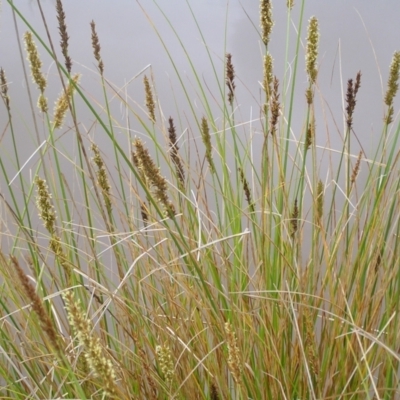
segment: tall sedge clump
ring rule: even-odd
[[[175,207],[169,199],[167,192],[167,182],[165,178],[161,175],[160,170],[155,164],[148,151],[144,146],[142,141],[137,137],[133,143],[135,149],[134,158],[136,159],[135,163],[136,163],[139,169],[144,175],[147,181],[153,189],[156,198],[162,205],[167,215],[171,216],[175,215]]]
[[[228,350],[228,366],[234,380],[239,387],[242,385],[242,365],[240,359],[240,352],[237,344],[237,340],[235,332],[234,332],[230,323],[226,321],[225,326],[226,339]]]
[[[69,291],[64,294],[64,298],[69,324],[74,334],[83,348],[83,353],[89,367],[93,374],[98,378],[98,382],[101,386],[105,396],[115,397],[117,392],[116,375],[115,370],[110,357],[106,353],[101,345],[99,338],[95,337],[92,332],[92,324],[83,311],[79,300],[75,301],[73,292]]]
[[[185,185],[185,174],[183,166],[181,159],[179,155],[179,149],[177,141],[176,130],[172,117],[170,117],[168,121],[169,123],[168,132],[169,136],[169,140],[170,156],[173,163],[175,167],[176,174],[178,178],[179,186],[180,184],[181,190]]]
[[[10,100],[8,94],[8,86],[4,70],[2,69],[4,68],[0,68],[0,89],[1,97],[2,97],[5,104],[8,112],[10,112]]]
[[[228,101],[231,106],[233,105],[234,98],[235,94],[235,73],[234,68],[232,62],[232,56],[229,52],[227,55],[226,53],[226,82],[228,89]]]
[[[261,37],[263,42],[266,47],[267,47],[270,39],[270,37],[274,23],[272,17],[272,4],[270,0],[261,0],[260,3],[260,17]]]
[[[384,120],[386,124],[390,124],[393,120],[393,115],[394,111],[393,106],[393,102],[398,90],[398,83],[400,71],[400,52],[396,51],[394,54],[392,59],[386,93],[384,99],[384,101],[387,107],[387,111]]]
[[[61,51],[63,55],[66,68],[69,74],[71,73],[72,61],[68,53],[68,45],[69,37],[67,31],[67,26],[65,21],[66,19],[65,14],[61,0],[56,0],[56,9],[57,15],[58,25],[60,36],[60,41]]]
[[[171,352],[168,346],[164,346],[158,345],[156,348],[156,353],[158,361],[162,374],[162,376],[168,388],[171,385],[174,374],[174,366]]]
[[[146,75],[145,74],[144,79],[145,95],[146,99],[145,101],[148,112],[148,114],[150,119],[153,123],[156,121],[155,114],[155,105],[153,95],[149,81]]]
[[[62,127],[67,112],[69,107],[69,103],[71,100],[74,93],[75,88],[74,84],[78,83],[81,74],[75,74],[72,78],[72,82],[66,87],[65,91],[63,90],[56,102],[54,107],[54,111],[53,124],[54,129],[58,129]]]
[[[36,292],[36,291],[30,280],[22,269],[16,257],[12,255],[10,257],[13,266],[18,276],[20,282],[25,293],[31,302],[32,309],[38,317],[42,328],[48,338],[53,349],[58,353],[62,350],[59,343],[59,335],[56,331],[52,322],[43,304],[42,300]]]
[[[99,149],[97,145],[93,143],[91,147],[94,154],[93,161],[97,167],[97,182],[102,191],[103,196],[106,208],[109,215],[110,215],[112,210],[111,195],[111,189],[109,181],[104,162],[100,154]]]
[[[98,35],[97,35],[95,22],[92,20],[90,24],[91,28],[91,32],[92,46],[94,52],[94,56],[95,58],[98,63],[98,67],[101,75],[103,76],[104,70],[104,64],[101,58],[100,53],[101,47],[99,41]]]
[[[214,163],[212,155],[212,151],[211,138],[207,120],[205,117],[202,117],[201,126],[201,130],[202,140],[205,146],[206,150],[206,158],[211,172],[214,173],[216,172]]]
[[[32,77],[34,83],[38,86],[40,93],[38,100],[38,107],[42,113],[47,112],[48,108],[47,100],[44,95],[44,92],[47,85],[47,81],[41,70],[42,65],[37,48],[33,40],[32,32],[27,31],[24,36],[25,45],[27,53],[27,58],[30,64],[31,73]]]
[[[50,234],[50,239],[49,246],[56,256],[57,260],[64,269],[68,280],[70,277],[71,267],[62,248],[60,237],[56,234],[56,215],[51,200],[51,195],[48,190],[45,180],[41,179],[37,175],[34,182],[37,188],[36,202],[39,212],[39,216],[43,221],[45,228]]]

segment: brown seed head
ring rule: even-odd
[[[393,101],[397,93],[398,89],[398,83],[400,72],[400,52],[396,51],[394,54],[392,60],[387,87],[387,89],[384,100],[386,105],[388,106],[388,110],[386,115],[384,119],[387,124],[390,124],[393,120],[393,112],[394,114],[393,105]]]
[[[147,107],[150,119],[153,123],[156,121],[155,116],[155,105],[153,96],[149,81],[146,75],[144,77],[145,94],[146,98],[146,107]]]
[[[228,89],[228,100],[231,106],[232,106],[234,98],[235,92],[235,83],[234,81],[235,77],[235,73],[234,68],[232,62],[232,56],[230,53],[226,54],[226,82]]]
[[[265,46],[267,46],[269,42],[272,30],[274,23],[272,19],[272,4],[270,0],[260,0],[260,25],[262,32],[261,31],[262,40]]]
[[[306,70],[309,77],[310,84],[315,83],[317,76],[317,72],[316,63],[318,55],[318,44],[319,40],[318,21],[316,17],[311,17],[308,28],[307,46],[306,55]]]
[[[68,73],[71,73],[72,64],[72,60],[68,54],[68,45],[69,37],[67,33],[66,19],[61,0],[56,0],[56,6],[57,18],[59,26],[58,26],[61,39],[60,42],[61,50],[64,57],[66,69],[67,69]]]
[[[104,69],[104,65],[100,55],[101,46],[100,45],[98,36],[96,30],[96,26],[94,20],[90,23],[92,35],[91,33],[92,45],[92,47],[94,52],[94,56],[98,63],[98,67],[101,75],[103,75]]]
[[[7,110],[10,111],[10,102],[8,94],[8,86],[4,70],[2,69],[4,68],[0,68],[0,92],[3,99],[5,103]]]

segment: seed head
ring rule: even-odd
[[[146,105],[149,115],[150,119],[153,123],[156,121],[155,116],[155,105],[153,96],[149,81],[146,75],[144,77],[144,81],[146,100]]]
[[[100,55],[101,46],[100,45],[98,35],[97,35],[95,22],[92,20],[90,24],[92,33],[91,35],[92,43],[92,47],[94,52],[94,56],[98,63],[98,67],[101,75],[103,75],[104,69],[104,65]]]
[[[232,56],[230,53],[226,54],[226,82],[228,89],[228,100],[231,106],[232,106],[234,98],[235,92],[235,83],[234,81],[235,77],[235,73],[234,68],[232,62]]]
[[[393,120],[393,112],[394,114],[393,105],[393,101],[397,93],[398,89],[398,83],[400,71],[400,52],[396,51],[394,54],[392,59],[387,87],[387,89],[384,100],[386,105],[388,106],[388,110],[385,119],[385,123],[390,124]]]
[[[272,19],[272,4],[270,0],[260,0],[260,23],[262,40],[265,46],[267,46],[269,42],[270,38],[270,34],[271,34],[274,23]]]
[[[319,40],[318,21],[315,16],[310,18],[308,29],[307,45],[306,56],[306,70],[309,77],[310,84],[315,83],[317,76],[317,72],[316,63],[318,55],[318,44]]]
[[[46,79],[41,71],[42,63],[39,56],[35,42],[34,44],[32,33],[29,31],[27,31],[24,36],[25,43],[26,49],[28,56],[27,58],[30,63],[31,72],[34,83],[36,83],[41,93],[43,93],[46,87],[47,83]]]

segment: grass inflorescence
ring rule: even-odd
[[[215,94],[202,79],[182,41],[183,53],[188,57],[199,94],[194,108],[180,71],[174,66],[190,110],[165,118],[155,85],[158,77],[153,71],[139,77],[145,100],[123,98],[107,78],[107,61],[94,21],[90,22],[91,42],[103,99],[92,100],[83,89],[85,74],[71,72],[73,50],[69,44],[68,17],[61,0],[55,2],[60,38],[42,38],[29,24],[12,0],[6,1],[27,27],[22,39],[38,102],[33,114],[42,119],[43,142],[38,141],[31,163],[36,162],[29,175],[21,160],[12,89],[5,76],[15,81],[20,78],[0,68],[0,90],[8,120],[3,123],[2,133],[11,137],[12,153],[3,148],[0,156],[2,220],[2,245],[0,251],[1,316],[0,355],[0,390],[2,398],[157,399],[399,399],[400,285],[398,142],[400,127],[395,108],[400,72],[400,52],[394,53],[383,103],[382,133],[374,154],[368,154],[352,140],[359,111],[356,101],[362,96],[361,71],[344,84],[342,144],[339,149],[323,148],[324,154],[336,153],[327,173],[322,174],[319,141],[324,135],[324,116],[318,113],[320,25],[316,16],[309,17],[307,33],[302,32],[305,1],[286,1],[289,25],[296,6],[301,8],[297,42],[307,44],[294,50],[292,77],[274,71],[274,60],[269,47],[274,24],[272,1],[260,0],[260,77],[260,101],[257,121],[241,121],[241,81],[233,62],[239,56],[225,50],[219,61],[209,58],[217,77]],[[47,52],[60,72],[59,96],[51,117],[48,108],[49,85],[40,55]],[[128,115],[126,133],[134,122],[136,137],[127,134],[128,144],[113,132],[119,118],[110,100],[118,99]],[[89,129],[79,120],[82,107],[90,112],[95,122]],[[297,81],[307,82],[302,105],[293,104],[295,93],[303,90]],[[293,127],[294,108],[304,110],[302,125]],[[62,62],[57,58],[52,43],[60,43]],[[62,143],[62,133],[68,136],[73,154]],[[304,59],[305,71],[296,68],[299,57]],[[16,173],[5,164],[6,154]],[[152,25],[162,42],[158,26]],[[98,130],[107,144],[98,140]]]

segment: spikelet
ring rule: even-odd
[[[267,46],[269,42],[272,30],[274,23],[272,19],[272,4],[270,0],[260,0],[260,20],[261,34],[262,40],[265,46]]]
[[[0,92],[3,99],[7,109],[9,113],[10,111],[10,100],[8,94],[8,86],[4,70],[2,69],[4,68],[0,68]]]
[[[33,82],[39,87],[40,93],[38,104],[38,108],[43,112],[47,112],[48,109],[47,102],[43,94],[47,85],[47,81],[41,70],[42,65],[37,48],[33,40],[32,32],[27,31],[24,36],[25,45],[28,56],[27,58],[30,64],[30,66]]]
[[[287,0],[287,7],[290,11],[294,6],[294,0]]]
[[[306,137],[305,146],[307,150],[308,150],[314,141],[315,135],[315,120],[314,116],[311,116],[311,120],[309,123],[308,128],[306,133]]]
[[[55,104],[54,111],[54,118],[53,123],[54,129],[60,129],[64,121],[66,113],[69,107],[69,101],[71,101],[74,91],[74,86],[71,82],[66,88],[66,90],[61,93]],[[81,74],[75,74],[72,78],[73,81],[76,85],[78,82]]]
[[[20,266],[18,261],[15,256],[11,255],[10,257],[13,265],[17,273],[19,279],[26,295],[32,303],[32,308],[38,317],[41,324],[42,329],[46,334],[53,348],[56,352],[60,352],[61,350],[58,340],[59,336],[54,328],[53,324],[49,316],[46,311],[41,298],[37,294],[33,285]]]
[[[185,174],[181,159],[178,152],[179,150],[176,133],[176,129],[173,122],[173,118],[171,116],[169,119],[169,125],[168,130],[169,136],[169,140],[170,156],[175,167],[176,172],[178,179],[179,184],[182,189],[185,185]]]
[[[360,165],[363,152],[360,150],[359,154],[357,158],[357,160],[352,172],[351,178],[350,180],[352,184],[354,184],[358,175],[360,169]]]
[[[225,326],[226,340],[228,348],[228,365],[231,373],[237,385],[241,387],[242,381],[242,367],[240,359],[240,352],[237,344],[237,340],[235,332],[233,331],[230,323],[226,321]]]
[[[298,221],[299,211],[297,203],[297,197],[294,202],[293,209],[291,214],[290,225],[291,223],[290,232],[290,236],[293,238],[295,235],[298,229]]]
[[[117,393],[116,378],[116,374],[110,358],[105,354],[98,338],[93,336],[92,331],[92,324],[83,311],[79,300],[76,301],[72,292],[68,291],[63,295],[65,302],[69,324],[74,334],[83,348],[84,355],[90,369],[99,380],[100,384],[102,385],[103,391],[106,396],[113,396]]]
[[[210,395],[210,400],[220,400],[220,395],[219,397],[218,389],[215,383],[213,383],[211,384]]]
[[[35,181],[36,187],[37,185],[37,190],[36,203],[39,210],[39,216],[43,221],[45,227],[50,234],[55,234],[55,228],[56,214],[53,206],[51,202],[51,194],[49,193],[47,185],[45,181],[37,176],[36,175]]]
[[[235,94],[235,73],[234,68],[232,62],[232,56],[229,52],[226,55],[226,82],[228,89],[228,101],[232,107],[233,103]]]
[[[314,15],[309,21],[307,42],[306,57],[306,69],[309,79],[310,84],[315,83],[317,76],[318,70],[317,72],[316,63],[318,55],[318,44],[319,40],[318,21]]]
[[[174,366],[171,352],[168,346],[162,346],[158,345],[157,347],[156,345],[156,351],[157,357],[163,377],[165,382],[168,387],[171,385],[174,374]]]
[[[68,73],[71,73],[72,61],[68,53],[68,45],[69,37],[67,32],[67,28],[65,20],[66,19],[65,14],[61,0],[56,0],[56,8],[58,24],[59,31],[61,39],[60,42],[61,50],[64,57],[65,65]]]
[[[142,172],[145,176],[147,180],[151,185],[153,187],[156,199],[162,204],[165,210],[167,215],[171,217],[171,216],[175,215],[175,207],[171,202],[168,197],[167,190],[167,182],[165,178],[161,175],[160,170],[155,164],[150,155],[148,151],[144,146],[142,141],[138,138],[136,138],[133,143],[133,144],[136,149],[134,158],[135,157],[138,167]]]
[[[201,126],[201,131],[202,139],[206,149],[206,158],[208,162],[209,166],[211,172],[214,173],[216,172],[214,163],[212,155],[212,151],[211,138],[208,125],[207,119],[204,117],[202,117]]]
[[[270,127],[270,131],[271,135],[275,135],[276,131],[276,129],[280,111],[279,94],[279,80],[275,77],[274,76],[273,84],[273,88],[271,102],[271,108]]]
[[[346,104],[347,102],[346,111],[346,121],[348,130],[351,130],[353,121],[353,115],[356,104],[356,95],[361,85],[361,72],[359,71],[356,76],[356,80],[353,87],[353,80],[351,79],[348,80],[348,84],[346,96]]]
[[[266,104],[268,104],[271,96],[272,95],[273,73],[273,59],[270,53],[268,53],[268,54],[264,56],[263,75],[263,86],[266,96]]]
[[[146,98],[146,105],[150,119],[154,124],[156,120],[155,117],[155,105],[153,96],[149,81],[146,75],[144,77],[145,94]]]
[[[96,171],[97,179],[97,183],[101,189],[107,211],[110,214],[112,210],[111,195],[111,189],[109,181],[104,162],[100,154],[99,147],[94,143],[90,146],[94,154],[93,160],[97,167],[97,173]]]
[[[251,212],[253,212],[255,211],[254,207],[254,203],[253,203],[249,185],[247,180],[244,174],[244,172],[242,168],[239,168],[239,172],[241,181],[243,186],[243,188],[245,195],[246,200],[249,205]]]
[[[400,52],[396,51],[393,56],[392,61],[390,68],[390,72],[387,86],[387,90],[384,99],[384,101],[388,108],[387,112],[385,116],[384,120],[386,124],[390,124],[393,120],[393,115],[394,111],[393,106],[393,101],[397,93],[398,89],[398,83],[400,71]]]
[[[92,46],[95,58],[98,63],[98,67],[101,75],[103,75],[104,71],[104,65],[100,55],[101,46],[100,45],[98,35],[97,35],[95,22],[92,20],[90,24],[91,28],[91,32]]]

